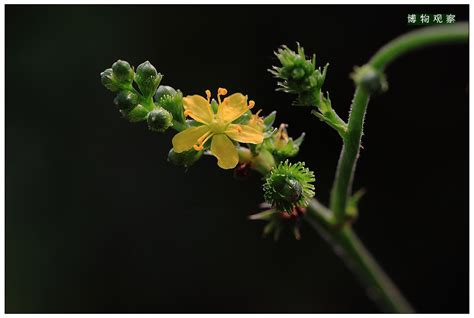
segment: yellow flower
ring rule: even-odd
[[[183,98],[184,114],[192,118],[203,125],[189,128],[175,135],[172,140],[173,147],[174,151],[178,153],[186,151],[192,148],[198,151],[202,150],[206,142],[211,139],[211,144],[210,151],[218,160],[219,167],[226,169],[233,169],[238,163],[239,159],[237,150],[232,140],[239,142],[257,144],[262,143],[264,134],[260,131],[248,125],[244,125],[232,124],[232,122],[240,117],[255,105],[254,101],[247,102],[247,97],[240,93],[233,94],[221,101],[221,96],[226,95],[228,90],[219,87],[217,95],[218,101],[217,113],[213,112],[210,105],[210,100],[211,94],[209,90],[206,91],[207,99],[198,95],[194,95]]]

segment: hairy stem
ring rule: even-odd
[[[357,88],[354,96],[351,113],[349,118],[348,129],[343,139],[343,145],[336,173],[336,176],[331,193],[331,202],[330,206],[336,217],[339,221],[344,222],[346,211],[347,202],[350,195],[356,163],[360,148],[360,144],[363,131],[363,125],[367,107],[369,100],[369,94],[360,88]]]
[[[378,306],[383,312],[398,313],[410,313],[414,311],[389,277],[378,264],[353,231],[350,225],[345,224],[342,228],[336,229],[327,226],[328,212],[326,208],[314,200],[308,207],[305,219],[324,238],[331,244],[338,255],[343,259],[347,266],[358,278],[361,283],[366,289],[368,295]]]
[[[364,121],[370,94],[364,91],[361,87],[357,87],[351,107],[347,132],[343,139],[343,145],[330,198],[330,210],[315,201],[309,205],[306,220],[328,240],[335,248],[367,289],[369,295],[379,306],[383,310],[389,312],[413,312],[412,308],[394,284],[377,263],[353,231],[350,224],[345,224],[347,216],[347,203],[351,195],[353,178],[359,153]],[[379,50],[367,64],[378,70],[382,71],[393,61],[404,54],[414,50],[432,45],[468,41],[468,23],[459,23],[455,25],[430,27],[408,33],[393,40]],[[333,223],[340,224],[334,227]]]
[[[357,86],[351,109],[348,125],[348,130],[344,139],[344,143],[338,165],[335,179],[331,193],[330,204],[331,211],[334,211],[336,218],[343,222],[345,217],[347,202],[352,190],[352,182],[359,152],[363,128],[364,119],[370,95]],[[468,41],[468,23],[458,23],[454,25],[429,27],[411,32],[401,36],[390,42],[379,50],[372,58],[368,64],[379,70],[383,70],[393,61],[404,54],[417,49],[433,45],[465,41]]]

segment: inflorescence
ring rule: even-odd
[[[146,61],[138,66],[136,70],[126,61],[119,60],[101,74],[102,85],[116,94],[114,102],[123,118],[131,122],[146,122],[150,131],[162,133],[171,128],[177,132],[172,139],[172,146],[168,155],[168,161],[176,165],[189,168],[205,155],[210,155],[216,157],[218,166],[223,169],[234,169],[234,176],[248,175],[250,169],[259,172],[265,179],[264,196],[273,213],[280,216],[272,219],[265,229],[265,233],[278,222],[297,219],[301,217],[309,199],[314,196],[314,174],[300,162],[292,165],[287,159],[296,156],[304,139],[304,133],[295,140],[288,135],[287,124],[283,123],[275,128],[276,111],[261,117],[261,109],[254,113],[256,102],[241,93],[229,94],[225,88],[218,88],[214,99],[210,90],[206,90],[204,95],[184,95],[181,91],[170,86],[160,85],[163,77],[150,62]],[[320,91],[326,72],[315,68],[315,57],[310,61],[305,60],[303,49],[298,47],[298,55],[286,48],[280,52],[283,67],[274,69],[279,74],[285,74],[286,80],[279,85],[286,91],[297,93],[300,101],[312,101],[316,90]],[[299,228],[293,228],[294,237],[299,238]]]

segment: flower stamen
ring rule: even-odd
[[[210,103],[211,94],[210,90],[206,90],[205,92],[206,94],[208,104],[209,103]]]
[[[209,131],[206,133],[197,140],[197,144],[193,145],[193,147],[196,151],[200,151],[203,150],[204,146],[204,144],[215,134],[210,131]]]
[[[219,104],[223,103],[221,101],[220,95],[221,96],[227,95],[228,92],[227,89],[223,88],[218,88],[218,90],[217,95]]]
[[[209,130],[207,133],[206,133],[197,140],[199,145],[200,143],[201,145],[204,144],[204,140],[206,140],[206,142],[208,138],[211,133]]]
[[[193,144],[193,148],[197,151],[199,151],[203,150],[203,145],[201,144],[202,145],[195,144],[194,146]]]
[[[255,106],[255,102],[252,100],[250,100],[248,106],[249,109],[251,109]]]

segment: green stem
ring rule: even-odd
[[[411,313],[413,309],[388,276],[378,264],[351,228],[350,216],[347,210],[347,204],[351,194],[353,178],[360,147],[364,121],[370,94],[357,86],[352,104],[346,133],[342,134],[343,140],[343,145],[330,198],[330,208],[326,207],[314,199],[310,201],[304,219],[326,239],[333,245],[338,253],[366,288],[368,294],[383,311],[388,312]],[[468,40],[468,23],[458,23],[455,25],[430,27],[411,32],[393,40],[383,47],[373,56],[368,65],[377,70],[382,71],[398,57],[413,50],[431,45],[457,42]],[[260,158],[262,162],[268,164],[253,168],[265,175],[275,163],[269,156]],[[250,152],[240,154],[243,159],[250,156]]]
[[[344,143],[338,165],[330,199],[330,209],[321,209],[322,205],[313,203],[309,205],[306,220],[326,238],[336,246],[348,265],[356,274],[367,289],[374,300],[382,310],[389,312],[413,312],[413,310],[394,284],[377,263],[353,231],[347,222],[347,203],[351,195],[353,178],[359,153],[364,121],[370,94],[357,86],[351,108],[351,112],[349,117],[347,134],[343,138]],[[468,41],[468,23],[458,23],[455,25],[430,27],[408,33],[393,40],[379,50],[367,64],[378,70],[382,71],[393,61],[404,54],[417,49],[432,45]],[[334,227],[334,223],[340,225]]]
[[[330,208],[335,213],[335,217],[342,222],[344,222],[347,202],[350,194],[357,159],[359,152],[364,120],[369,99],[369,94],[360,88],[357,88],[354,96],[351,113],[349,118],[348,129],[343,139],[343,146],[336,173],[336,176],[331,193]]]
[[[368,294],[383,312],[398,313],[411,313],[415,311],[406,300],[389,277],[378,264],[353,231],[350,225],[345,225],[341,228],[337,230],[327,226],[326,220],[328,217],[328,210],[315,201],[307,207],[306,221],[314,228],[331,244],[348,266],[354,273],[365,287]]]
[[[399,57],[409,52],[420,48],[424,48],[428,46],[468,41],[468,22],[462,22],[451,25],[437,26],[429,27],[407,33],[391,41],[380,49],[376,53],[368,63],[377,69],[382,70],[389,64]]]
[[[370,95],[359,87],[356,90],[351,109],[348,126],[348,130],[344,139],[344,143],[339,161],[335,179],[331,193],[330,203],[330,207],[339,221],[344,222],[346,211],[347,202],[352,190],[352,182],[359,152],[365,115]],[[453,25],[429,27],[411,32],[401,36],[390,42],[379,50],[367,64],[379,70],[383,70],[393,61],[404,54],[417,49],[428,46],[433,45],[457,42],[468,40],[468,23],[458,23]]]

